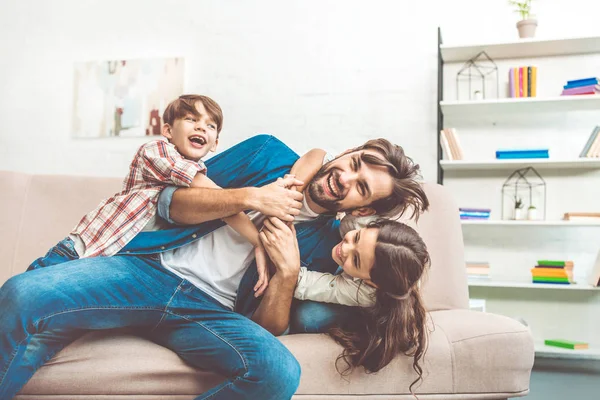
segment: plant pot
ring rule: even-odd
[[[527,212],[527,219],[530,220],[536,220],[538,219],[538,215],[537,210],[536,208],[529,208]]]
[[[519,21],[516,25],[519,33],[519,38],[532,38],[535,36],[535,32],[537,27],[537,19],[527,19]]]
[[[524,217],[524,213],[522,208],[516,208],[514,209],[513,218],[515,220],[522,220]]]

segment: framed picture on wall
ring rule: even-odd
[[[167,104],[183,93],[184,67],[184,58],[154,58],[150,59],[116,60],[79,63],[75,65],[73,116],[73,136],[81,138],[132,137],[159,135],[162,122],[162,114]]]

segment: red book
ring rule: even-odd
[[[519,67],[519,97],[525,97],[523,93],[523,68],[521,67]]]

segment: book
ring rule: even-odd
[[[554,266],[563,267],[569,265],[573,265],[572,261],[552,260],[538,260],[537,263],[540,266]]]
[[[590,158],[594,158],[600,156],[600,134],[598,134],[594,140],[587,153],[586,152],[586,157]]]
[[[563,220],[600,220],[600,213],[588,212],[568,212],[563,214]]]
[[[567,281],[556,281],[538,280],[534,279],[532,282],[532,283],[537,284],[549,284],[566,285],[570,285],[571,283]]]
[[[600,251],[599,251],[589,276],[588,283],[592,285],[593,286],[600,286]]]
[[[570,281],[568,277],[556,277],[544,276],[542,277],[532,276],[533,282],[556,283],[570,283]]]
[[[461,207],[460,206],[459,211],[470,212],[481,212],[490,213],[491,211],[491,209],[485,208],[465,208]]]
[[[532,77],[532,69],[529,65],[527,68],[527,97],[532,97],[532,89],[531,85]]]
[[[537,93],[537,69],[536,65],[531,67],[532,71],[532,75],[531,92],[531,97],[536,97]]]
[[[522,81],[523,89],[523,97],[529,97],[528,92],[528,67],[521,67],[522,72],[523,76],[523,83]]]
[[[440,143],[445,156],[444,158],[447,160],[454,160],[454,157],[452,153],[448,139],[445,134],[443,130],[441,131],[440,132]]]
[[[514,78],[514,68],[510,68],[509,71],[509,97],[513,98],[515,97]]]
[[[517,98],[521,97],[519,91],[519,68],[515,68],[514,67],[513,72],[514,78],[513,76],[514,86],[515,96],[513,96]]]
[[[463,154],[462,149],[458,140],[458,136],[454,128],[444,128],[443,131],[446,136],[451,152],[453,156],[453,160],[463,160]]]
[[[563,339],[546,339],[544,342],[545,345],[570,349],[577,349],[575,350],[584,349],[589,349],[589,344],[585,342],[572,341],[568,341]]]
[[[519,72],[519,97],[525,97],[523,93],[523,68],[521,67],[518,68]]]
[[[530,150],[496,150],[496,159],[511,159],[534,158],[549,158],[549,149],[532,149]]]
[[[587,157],[587,153],[588,153],[592,145],[597,137],[599,132],[600,132],[600,126],[595,126],[580,154],[579,157],[582,158]]]
[[[588,78],[584,78],[576,80],[573,80],[567,81],[567,85],[582,84],[595,84],[599,83],[599,81],[597,77],[590,77]]]
[[[600,90],[600,85],[591,85],[589,86],[584,86],[568,89],[563,89],[561,95],[567,95],[588,94],[594,94],[599,92]]]
[[[582,80],[582,81],[569,84],[569,83],[563,86],[563,89],[577,88],[578,87],[591,85],[600,84],[600,82],[596,79],[592,79],[590,80]]]

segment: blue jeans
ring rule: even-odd
[[[78,259],[80,258],[74,247],[74,243],[70,237],[67,237],[49,250],[46,255],[37,259],[28,267],[27,271],[31,271],[36,269],[58,264]]]
[[[48,268],[40,268],[12,277],[0,289],[0,399],[11,399],[41,366],[55,354],[87,330],[137,327],[149,331],[148,336],[158,344],[171,349],[192,366],[213,371],[226,377],[225,382],[200,395],[197,399],[267,399],[279,400],[291,398],[299,383],[300,367],[293,355],[274,336],[247,318],[226,308],[187,281],[180,278],[163,268],[157,255],[145,256],[121,256],[88,258],[67,262]]]

